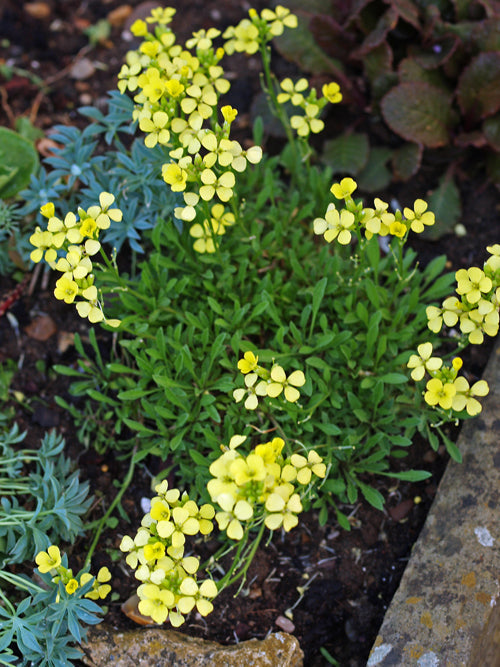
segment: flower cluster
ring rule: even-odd
[[[285,28],[296,28],[298,24],[297,16],[291,13],[289,9],[278,4],[274,11],[266,8],[262,10],[260,17],[255,9],[249,9],[249,19],[244,19],[236,26],[229,26],[222,36],[226,41],[224,47],[225,52],[230,55],[235,52],[253,55],[275,37],[281,35]]]
[[[50,202],[41,207],[41,214],[48,219],[47,228],[44,232],[38,226],[29,239],[31,244],[35,247],[30,256],[35,263],[45,260],[51,268],[62,273],[61,277],[56,281],[54,296],[68,304],[75,302],[78,314],[94,323],[103,321],[113,327],[119,326],[120,320],[106,319],[94,280],[92,257],[102,248],[98,239],[100,231],[108,228],[112,221],[122,221],[122,212],[117,208],[110,208],[116,199],[110,193],[102,192],[99,197],[99,205],[91,206],[87,211],[78,207],[78,216],[69,211],[63,220],[55,216],[55,205]]]
[[[75,576],[73,575],[73,571],[67,567],[67,559],[65,555],[61,556],[59,548],[55,544],[48,547],[47,552],[43,551],[39,552],[35,559],[40,574],[50,573],[54,584],[61,582],[64,586],[66,593],[72,595],[91,581],[93,581],[92,587],[85,593],[84,597],[96,600],[105,598],[111,590],[111,586],[107,582],[111,581],[111,575],[107,567],[101,567],[96,577],[87,572],[82,572]]]
[[[440,331],[444,323],[449,327],[453,327],[458,323],[462,333],[468,336],[470,344],[481,344],[484,339],[484,334],[494,337],[499,331],[500,292],[500,244],[486,247],[491,256],[484,264],[483,269],[476,267],[458,270],[455,275],[457,283],[456,292],[459,297],[453,296],[449,297],[444,300],[441,308],[434,306],[428,306],[427,311],[428,325],[431,330],[436,333]]]
[[[326,474],[326,467],[319,455],[313,449],[306,456],[294,454],[287,458],[283,457],[284,439],[277,437],[268,442],[257,445],[253,451],[246,456],[235,449],[247,438],[237,434],[231,438],[229,445],[220,457],[211,464],[209,470],[213,478],[207,483],[207,489],[213,502],[221,508],[215,517],[220,530],[225,530],[229,538],[238,541],[242,539],[246,529],[263,522],[269,530],[275,530],[281,527],[287,532],[298,524],[298,515],[302,510],[301,494],[297,491],[293,481],[304,487],[310,484],[313,475],[323,479]]]
[[[353,233],[360,235],[362,231],[367,239],[376,234],[383,236],[395,236],[401,239],[405,239],[410,230],[416,233],[424,232],[425,227],[435,224],[435,217],[433,213],[427,210],[428,204],[421,199],[415,200],[413,209],[405,207],[402,213],[399,209],[393,213],[388,211],[389,204],[377,198],[374,199],[374,208],[364,207],[362,202],[356,203],[351,196],[358,186],[352,178],[346,177],[339,183],[334,183],[331,188],[332,193],[337,200],[344,200],[344,207],[339,211],[334,203],[329,204],[324,218],[315,218],[314,223],[314,232],[319,235],[323,235],[324,239],[329,243],[336,239],[342,245],[348,245],[351,240]]]
[[[465,376],[458,376],[458,372],[462,367],[463,363],[460,357],[455,357],[450,366],[444,366],[441,358],[432,356],[433,346],[429,341],[418,346],[417,350],[418,355],[413,354],[410,358],[407,365],[412,370],[411,377],[416,381],[422,380],[426,372],[431,376],[426,385],[426,390],[424,394],[424,401],[431,406],[438,406],[444,410],[452,410],[459,413],[465,409],[470,416],[474,416],[480,413],[482,409],[480,402],[475,397],[485,397],[489,392],[488,384],[483,379],[470,386]]]
[[[275,398],[283,394],[286,401],[293,403],[300,399],[300,393],[297,388],[304,386],[306,379],[302,370],[296,370],[287,376],[282,366],[274,363],[270,371],[258,364],[258,357],[249,350],[238,363],[238,368],[244,376],[245,388],[238,388],[233,391],[233,396],[236,402],[240,402],[245,398],[245,407],[250,410],[256,409],[258,405],[258,398],[266,396]]]
[[[322,131],[324,127],[324,123],[319,117],[327,103],[339,103],[342,99],[339,84],[332,82],[323,85],[322,90],[323,96],[318,99],[316,90],[313,87],[305,97],[304,93],[309,87],[309,83],[305,78],[301,78],[295,84],[290,78],[286,78],[280,84],[282,91],[277,97],[277,101],[281,104],[289,101],[295,106],[302,108],[305,114],[291,116],[290,121],[291,127],[296,130],[299,137],[306,137],[311,133],[318,133]]]
[[[206,579],[199,584],[196,577],[199,566],[199,559],[193,556],[185,556],[185,536],[206,535],[212,532],[215,511],[212,505],[206,503],[200,507],[185,493],[181,495],[179,489],[169,489],[166,480],[155,487],[156,495],[151,501],[150,511],[145,515],[135,537],[124,536],[120,545],[120,550],[127,553],[126,562],[135,572],[135,577],[142,582],[137,591],[140,601],[138,607],[141,613],[152,618],[155,623],[160,624],[169,619],[172,626],[177,627],[184,623],[186,615],[195,607],[201,615],[205,616],[213,610],[212,600],[218,593],[214,580]]]
[[[221,32],[215,29],[196,31],[183,47],[175,43],[175,36],[168,24],[176,11],[169,7],[161,13],[155,10],[145,21],[138,20],[131,27],[133,34],[145,38],[138,50],[129,52],[119,75],[119,90],[123,93],[128,90],[134,93],[135,108],[133,116],[139,123],[139,128],[146,133],[145,143],[149,148],[160,144],[167,148],[170,161],[162,166],[162,177],[174,192],[182,193],[184,205],[175,208],[174,215],[183,222],[192,224],[190,234],[195,239],[194,250],[201,253],[214,253],[218,244],[218,239],[235,220],[233,215],[223,207],[232,197],[237,175],[245,170],[248,163],[255,164],[262,159],[262,149],[256,145],[245,150],[238,141],[230,139],[230,127],[238,112],[230,106],[221,107],[222,123],[216,122],[219,97],[229,90],[230,85],[219,63],[225,52],[223,48],[214,48],[213,41]],[[148,31],[148,25],[157,23],[153,33]],[[214,200],[215,204],[210,209],[208,204]]]

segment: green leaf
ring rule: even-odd
[[[389,477],[411,482],[419,482],[433,476],[430,472],[421,470],[409,470],[411,471],[393,472],[379,472],[376,474],[384,475]]]
[[[358,480],[358,485],[364,498],[374,507],[379,510],[383,510],[384,504],[384,498],[381,493],[372,487],[368,485],[363,483]]]
[[[474,58],[469,65],[463,72],[459,80],[457,90],[457,100],[464,115],[475,120],[493,115],[500,109],[500,52],[484,52]]]
[[[380,147],[370,149],[367,163],[359,172],[357,176],[357,182],[360,189],[369,192],[375,192],[387,187],[391,180],[392,175],[386,165],[393,152],[388,148]]]
[[[381,104],[381,108],[384,119],[387,124],[394,132],[408,141],[421,143],[425,146],[433,148],[443,146],[449,143],[450,130],[454,123],[454,117],[451,110],[451,99],[449,94],[434,86],[424,82],[409,82],[399,84],[383,97]]]
[[[390,372],[380,376],[380,380],[387,384],[403,384],[408,382],[408,377],[401,373],[394,372]]]
[[[367,135],[354,133],[342,135],[335,139],[331,140],[325,142],[322,159],[324,163],[331,167],[333,175],[337,173],[355,175],[361,171],[368,161],[369,149],[369,143]]]
[[[433,226],[424,228],[425,238],[436,240],[453,229],[461,217],[461,208],[460,193],[451,175],[446,173],[440,180],[439,186],[433,192],[428,200],[429,208],[435,215],[436,222]]]
[[[39,162],[38,154],[32,143],[19,134],[5,127],[0,127],[0,198],[5,199],[13,196],[28,185],[32,174],[38,168]]]
[[[282,56],[291,61],[296,63],[304,70],[311,72],[336,73],[343,68],[340,62],[327,56],[323,50],[317,44],[309,28],[311,14],[303,12],[304,2],[296,3],[288,0],[286,4],[298,17],[298,26],[294,29],[285,29],[282,35],[274,38],[273,43]],[[329,2],[322,2],[326,14],[330,11]],[[314,11],[312,3],[308,3],[307,8],[310,12]],[[293,5],[298,4],[297,10]]]
[[[495,151],[500,152],[500,114],[496,114],[494,117],[486,119],[483,124],[483,132],[485,137],[489,144]]]
[[[133,389],[129,390],[123,391],[118,394],[118,399],[126,401],[136,400],[152,393],[153,390]]]
[[[422,145],[415,143],[407,143],[402,146],[393,152],[392,165],[395,177],[400,180],[404,181],[408,180],[417,173],[420,167],[423,153]]]

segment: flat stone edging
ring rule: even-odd
[[[279,667],[303,667],[303,653],[296,638],[289,634],[282,632],[273,633],[262,640],[253,639],[227,646],[210,641],[185,635],[176,631],[159,627],[145,628],[121,632],[103,623],[89,630],[86,644],[82,646],[82,661],[90,667]]]
[[[462,465],[450,460],[423,529],[414,547],[399,587],[388,609],[366,667],[500,667],[500,494],[500,340],[492,353],[483,377],[489,383],[490,393],[482,402],[483,408],[481,415],[464,424],[457,443],[463,457]]]

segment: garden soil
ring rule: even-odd
[[[344,532],[333,519],[321,528],[313,511],[301,517],[298,527],[286,535],[276,534],[272,542],[259,550],[242,591],[234,598],[235,590],[224,591],[217,599],[214,612],[206,618],[192,616],[180,630],[223,643],[233,643],[253,637],[263,638],[271,631],[283,630],[296,635],[305,654],[305,665],[312,667],[327,664],[322,647],[343,667],[363,666],[426,516],[448,458],[442,450],[434,453],[426,443],[417,439],[406,462],[433,475],[417,485],[385,478],[375,483],[387,499],[386,511],[380,512],[363,502],[343,507],[353,529]],[[104,108],[107,91],[116,89],[116,76],[130,43],[123,37],[134,18],[146,16],[157,3],[109,0],[53,0],[20,3],[13,0],[3,0],[0,9],[0,124],[13,128],[18,117],[27,116],[46,136],[37,144],[42,155],[50,150],[50,128],[57,124],[85,126],[76,109],[85,104]],[[127,464],[110,455],[100,455],[79,445],[72,422],[55,401],[56,394],[69,399],[68,383],[52,369],[55,364],[76,362],[76,354],[72,342],[75,331],[88,341],[87,325],[72,310],[51,297],[53,286],[40,277],[20,294],[0,321],[0,365],[14,359],[17,365],[8,407],[14,408],[17,422],[28,434],[26,444],[35,446],[47,428],[55,428],[65,436],[68,450],[89,483],[95,500],[88,520],[98,520],[107,509],[125,475]],[[420,240],[413,243],[423,264],[440,254],[447,254],[449,270],[481,264],[487,257],[486,246],[500,241],[498,191],[484,180],[482,165],[472,161],[457,175],[462,197],[464,237],[448,234],[436,241]],[[122,630],[137,626],[121,610],[121,603],[134,593],[136,581],[120,557],[119,546],[122,535],[135,532],[142,516],[141,499],[151,497],[151,480],[162,468],[162,461],[149,458],[138,472],[123,499],[118,526],[103,533],[93,559],[93,571],[106,564],[112,570],[114,598],[108,605],[107,622]],[[173,26],[181,41],[195,29],[232,25],[245,16],[250,5],[243,0],[188,0],[169,3],[179,9]],[[240,110],[238,132],[242,138],[250,136],[252,102],[258,91],[258,61],[240,56],[231,59],[229,74],[233,86],[229,102]],[[446,152],[435,151],[425,157],[424,166],[412,183],[393,184],[382,196],[410,206],[416,197],[426,197],[446,168]],[[328,121],[326,134],[335,135],[354,124],[368,133],[377,142],[386,131],[363,110],[340,107]],[[466,365],[474,382],[480,376],[491,350],[491,343],[466,351]],[[88,540],[82,539],[67,547],[70,562],[77,568],[83,563]],[[0,307],[17,282],[0,277]],[[294,67],[276,57],[279,75],[294,75]],[[98,34],[91,28],[104,19],[111,30]],[[103,350],[109,349],[108,333],[97,332]],[[198,545],[207,555],[216,545],[210,542]],[[259,1],[252,4],[260,10],[267,4]]]

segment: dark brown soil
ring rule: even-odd
[[[264,637],[269,631],[290,630],[299,640],[310,667],[326,664],[319,648],[324,647],[344,667],[359,667],[366,664],[367,656],[424,521],[446,463],[446,455],[432,452],[425,442],[416,441],[411,454],[414,467],[429,469],[433,476],[421,485],[381,480],[378,488],[387,498],[387,511],[379,512],[362,502],[355,506],[342,508],[351,517],[352,531],[344,532],[333,521],[321,529],[313,512],[303,517],[298,528],[259,551],[240,597],[233,598],[235,591],[225,591],[217,600],[215,611],[205,619],[192,617],[182,630],[225,643]],[[107,91],[116,88],[116,75],[129,45],[120,36],[142,6],[158,4],[128,0],[132,17],[118,0],[67,0],[26,3],[4,0],[0,9],[0,64],[12,69],[10,78],[0,76],[0,123],[12,127],[19,115],[26,115],[44,131],[59,123],[83,125],[75,109],[82,105],[102,104]],[[67,393],[67,381],[52,370],[55,363],[70,363],[76,355],[73,346],[64,349],[64,341],[78,330],[85,341],[86,325],[68,308],[52,299],[50,287],[40,287],[40,281],[30,296],[26,293],[9,309],[14,318],[0,317],[0,364],[11,358],[19,364],[12,388],[25,396],[23,402],[12,401],[20,427],[28,431],[28,444],[36,444],[46,428],[55,427],[66,436],[69,453],[75,458],[84,479],[89,479],[96,500],[89,520],[100,518],[117,491],[114,481],[125,477],[126,464],[79,446],[69,416],[55,404],[54,396]],[[497,190],[483,182],[480,165],[471,165],[470,175],[461,174],[460,184],[463,203],[463,222],[469,233],[463,239],[450,234],[435,242],[420,240],[413,242],[423,263],[440,254],[448,254],[450,269],[482,264],[486,256],[485,246],[500,241]],[[104,532],[94,559],[94,568],[109,565],[119,600],[110,604],[106,620],[122,629],[136,627],[120,610],[120,604],[133,593],[136,581],[117,558],[121,535],[134,532],[142,515],[140,499],[150,496],[150,474],[161,470],[161,462],[149,459],[136,476],[122,503],[131,523],[121,518],[117,530]],[[231,24],[244,17],[248,8],[246,0],[179,0],[170,4],[179,8],[174,28],[183,39],[193,30]],[[243,58],[232,60],[232,103],[241,110],[241,133],[250,125],[248,113],[258,82],[256,67],[252,71],[252,63]],[[385,194],[407,204],[436,185],[442,166],[431,154],[420,174],[409,184],[396,184]],[[121,8],[123,18],[114,18],[110,35],[101,43],[89,48],[85,29]],[[45,342],[36,341],[28,327],[42,314],[51,316],[56,332]],[[469,351],[469,368],[479,377],[492,345],[484,345]],[[96,69],[88,79],[74,79],[73,63],[89,57]],[[73,564],[83,561],[87,542],[83,540],[67,548]],[[16,284],[2,276],[0,286],[0,300]],[[37,74],[49,88],[42,88],[21,70]],[[261,1],[252,3],[258,10],[268,4]],[[286,72],[291,67],[285,63],[277,63]],[[33,16],[35,4],[40,17]],[[210,549],[210,543],[199,548]]]

